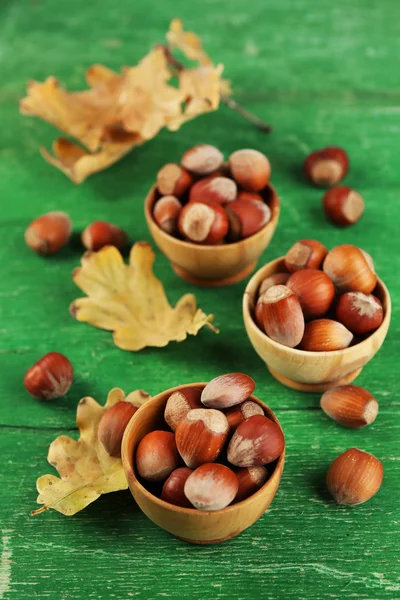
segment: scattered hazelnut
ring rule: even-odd
[[[376,274],[372,270],[368,260],[361,249],[349,244],[344,244],[334,248],[328,252],[323,264],[323,270],[333,282],[336,288],[339,292],[358,291],[369,295],[375,287],[377,280]]]
[[[230,230],[230,236],[233,242],[249,237],[262,229],[271,219],[271,211],[268,205],[255,200],[235,200],[226,207],[226,212],[229,218]]]
[[[228,232],[229,226],[228,219],[225,210],[219,204],[207,204],[191,202],[182,209],[179,216],[178,227],[181,234],[188,240],[194,243],[209,244],[215,244],[221,241],[225,237]]]
[[[174,434],[171,432],[156,430],[145,435],[138,445],[136,453],[136,464],[139,475],[144,479],[151,481],[164,481],[181,463],[180,457],[176,446]]]
[[[220,168],[224,161],[223,155],[218,148],[211,145],[201,144],[202,145],[197,145],[187,150],[182,157],[181,164],[184,168],[193,173],[204,176],[210,174]]]
[[[180,420],[191,410],[195,408],[204,408],[200,400],[202,390],[198,388],[188,387],[174,392],[167,401],[164,414],[164,418],[169,427],[174,431],[175,431]]]
[[[250,467],[264,465],[274,461],[281,455],[284,449],[284,439],[282,431],[278,425],[264,416],[256,415],[248,418],[239,424],[230,441],[227,452],[228,460],[231,464],[240,467]]]
[[[265,155],[258,151],[253,149],[241,149],[231,154],[229,158],[229,167],[232,175],[235,180],[244,190],[252,192],[257,192],[263,189],[267,184],[269,180],[271,171],[270,163]]]
[[[364,211],[364,201],[361,195],[357,192],[346,186],[340,186],[329,189],[325,194],[322,201],[324,210],[328,218],[335,224],[343,227],[352,225],[359,221]]]
[[[63,396],[68,392],[73,380],[73,368],[71,362],[62,354],[55,352],[50,352],[44,356],[38,361],[25,373],[24,380],[24,384],[27,391],[33,396],[42,400],[52,400]]]
[[[201,400],[202,404],[209,408],[220,409],[228,408],[232,406],[237,405],[248,399],[254,391],[255,387],[255,383],[252,378],[245,374],[236,372],[222,375],[215,378],[208,383],[203,390],[201,396]]]
[[[200,510],[209,511],[213,511],[222,509],[229,505],[234,499],[238,490],[238,480],[234,472],[226,466],[219,464],[210,463],[199,466],[193,473],[189,475],[184,487],[184,493],[194,507]]]
[[[351,331],[354,335],[364,335],[372,332],[380,326],[383,320],[383,309],[380,300],[375,296],[371,294],[368,295],[361,292],[348,292],[340,296],[336,308],[336,318]]]
[[[95,221],[86,227],[81,236],[82,243],[88,251],[97,251],[104,247],[109,245],[117,247],[118,249],[122,249],[127,243],[128,239],[126,234],[120,227],[104,221]]]
[[[305,239],[307,240],[301,240],[297,242],[290,248],[285,257],[285,265],[288,271],[292,273],[299,270],[307,268],[319,269],[321,266],[328,252],[327,248],[321,243],[318,241]]]
[[[72,228],[72,224],[68,215],[63,212],[56,211],[50,212],[32,221],[25,232],[25,240],[27,245],[39,255],[48,256],[56,253],[67,244],[71,234]]]
[[[234,502],[236,503],[246,499],[260,489],[268,479],[268,470],[263,466],[256,466],[252,467],[246,467],[238,469],[236,473],[239,485],[238,491],[235,497]]]
[[[299,344],[303,336],[305,323],[303,314],[298,297],[287,287],[283,285],[277,285],[271,287],[264,293],[260,299],[262,306],[262,317],[265,332],[270,338],[279,343],[293,348]]]
[[[327,475],[327,486],[330,493],[338,504],[351,505],[356,505],[366,502],[376,494],[380,488],[383,480],[383,467],[381,462],[373,455],[355,448],[351,448],[336,458],[329,468]]]
[[[361,428],[374,422],[377,416],[379,408],[378,403],[371,393],[359,386],[353,385],[341,385],[328,390],[322,395],[320,403],[322,409],[328,416],[342,425],[349,428]]]
[[[110,456],[118,458],[121,457],[121,447],[123,435],[130,420],[138,409],[138,407],[133,406],[130,402],[120,401],[115,404],[105,412],[99,424],[98,431],[98,437],[106,451]]]
[[[330,319],[316,319],[305,324],[304,334],[298,347],[303,350],[317,352],[324,352],[344,349],[349,346],[353,339],[353,335],[345,326],[338,322]]]
[[[328,311],[335,297],[335,289],[333,284],[329,277],[322,271],[315,269],[303,269],[293,273],[287,281],[286,286],[296,294],[298,298],[306,320],[324,316]]]
[[[155,204],[153,211],[154,219],[162,230],[171,235],[176,234],[178,229],[178,220],[182,207],[182,206],[178,199],[175,196],[169,195],[161,197]]]
[[[192,504],[184,494],[184,487],[188,478],[193,472],[193,470],[186,467],[181,467],[174,470],[165,482],[162,489],[161,499],[174,505],[186,508],[193,508]]]
[[[189,195],[189,201],[192,202],[215,203],[223,205],[232,202],[237,197],[237,184],[231,178],[220,176],[212,176],[198,180],[191,188]]]
[[[157,175],[157,186],[159,193],[163,196],[180,196],[184,195],[191,185],[193,181],[193,178],[181,165],[173,163],[168,163],[160,169]]]
[[[179,422],[176,429],[176,443],[179,453],[187,466],[193,469],[202,464],[214,461],[220,453],[228,436],[229,426],[227,419],[223,413],[217,410],[209,409],[191,409]]]
[[[340,182],[347,174],[349,166],[349,161],[347,153],[341,147],[328,147],[323,149],[312,152],[306,159],[304,165],[305,173],[309,180],[318,186],[326,187],[334,185]]]

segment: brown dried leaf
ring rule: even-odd
[[[118,160],[135,146],[153,138],[164,126],[175,131],[185,122],[201,114],[218,108],[220,93],[226,89],[226,82],[221,79],[222,65],[214,67],[202,49],[200,40],[192,33],[183,32],[181,21],[174,20],[167,36],[175,46],[183,49],[189,57],[198,61],[200,68],[180,70],[178,88],[170,83],[171,78],[176,74],[176,70],[169,60],[165,48],[158,46],[142,59],[137,66],[124,68],[119,74],[101,65],[94,65],[86,72],[86,80],[90,89],[80,92],[69,92],[61,87],[55,77],[48,77],[44,83],[32,82],[28,83],[28,95],[19,103],[22,114],[36,116],[52,124],[82,144],[88,151],[62,137],[53,144],[54,156],[42,148],[41,153],[47,161],[61,170],[76,183],[80,183],[88,176],[109,166]]]
[[[189,335],[196,335],[201,328],[206,325],[213,329],[212,325],[213,315],[207,315],[201,310],[196,308],[196,300],[193,294],[185,294],[173,309],[169,303],[163,285],[155,276],[152,270],[155,256],[150,244],[139,242],[132,247],[129,266],[124,264],[121,254],[115,247],[109,246],[96,253],[86,253],[82,259],[82,267],[75,270],[73,277],[74,281],[89,297],[76,300],[71,306],[71,312],[76,319],[113,332],[114,343],[119,347],[126,350],[139,351],[147,346],[164,347],[171,341],[183,341]]]
[[[57,469],[60,477],[52,475],[44,475],[37,480],[37,489],[39,493],[37,501],[42,507],[32,513],[37,514],[47,509],[53,509],[67,516],[71,516],[80,511],[103,494],[125,489],[128,487],[121,460],[109,456],[98,439],[97,433],[99,423],[105,411],[118,402],[122,401],[129,402],[136,406],[140,406],[151,398],[144,390],[137,390],[126,396],[120,388],[114,388],[109,392],[106,404],[101,407],[92,397],[85,397],[78,403],[76,423],[81,433],[78,442],[67,436],[59,436],[50,446],[48,454],[48,462]]]

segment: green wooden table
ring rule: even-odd
[[[263,2],[200,0],[150,3],[144,0],[105,1],[3,0],[0,7],[0,64],[1,298],[0,456],[2,461],[0,495],[1,533],[0,599],[5,600],[43,599],[66,600],[152,598],[322,599],[400,599],[400,478],[398,374],[400,319],[396,298],[400,291],[398,273],[400,92],[397,60],[400,55],[400,5],[397,0],[337,0],[333,3],[310,0]],[[195,291],[202,309],[215,313],[220,335],[204,330],[199,336],[161,350],[149,349],[136,354],[116,350],[108,333],[74,321],[68,313],[69,303],[80,294],[69,276],[81,256],[77,245],[48,260],[37,257],[23,244],[23,231],[32,218],[49,210],[67,210],[78,233],[93,219],[111,220],[129,231],[133,240],[150,240],[143,216],[143,199],[159,167],[168,159],[178,159],[188,146],[202,141],[216,144],[227,154],[240,147],[254,147],[267,152],[273,167],[273,181],[281,197],[282,209],[278,230],[262,261],[282,255],[297,238],[316,237],[330,247],[347,241],[362,246],[374,256],[378,273],[392,290],[393,322],[383,348],[356,381],[373,392],[381,406],[376,423],[362,431],[347,431],[320,413],[318,396],[287,390],[272,379],[248,343],[241,317],[243,283],[220,290],[194,289],[175,275],[164,257],[157,253],[156,270],[174,303],[184,292]],[[109,388],[145,389],[151,394],[184,382],[208,379],[233,369],[247,372],[257,381],[257,393],[279,416],[287,437],[287,462],[280,489],[268,513],[239,537],[216,547],[189,546],[156,527],[138,510],[128,491],[102,498],[71,519],[51,511],[34,518],[29,515],[36,502],[35,479],[51,469],[45,460],[49,443],[61,432],[76,436],[75,413],[78,400],[88,393],[104,403]],[[17,104],[29,79],[43,80],[50,73],[75,90],[80,88],[86,66],[99,61],[116,69],[122,64],[134,64],[165,32],[172,17],[181,16],[187,27],[200,33],[211,56],[225,64],[238,100],[274,125],[274,134],[264,137],[226,107],[184,126],[177,134],[165,132],[110,169],[77,187],[41,159],[38,144],[50,144],[56,133],[50,126],[18,114]],[[327,223],[320,208],[321,192],[304,183],[300,167],[308,150],[328,144],[341,144],[349,151],[352,165],[348,181],[366,197],[366,212],[360,224],[341,231]],[[353,445],[376,454],[384,463],[385,477],[381,492],[368,503],[354,509],[335,507],[325,492],[324,475],[333,457]],[[23,387],[23,372],[43,354],[53,350],[65,353],[75,365],[76,379],[67,398],[46,405],[28,396]]]

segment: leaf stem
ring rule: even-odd
[[[272,126],[264,122],[258,117],[246,109],[235,100],[225,94],[221,94],[220,99],[221,102],[236,112],[256,126],[261,131],[265,133],[270,133],[272,130]],[[170,66],[175,68],[179,72],[185,69],[184,65],[174,57],[172,52],[168,45],[162,44],[157,44],[156,47],[161,48],[163,51]]]
[[[220,99],[222,103],[229,107],[237,112],[246,119],[253,123],[257,128],[265,133],[270,133],[272,130],[272,125],[268,124],[263,121],[258,117],[246,109],[242,106],[235,100],[226,95],[221,95]]]

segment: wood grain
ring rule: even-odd
[[[400,535],[400,481],[398,367],[400,349],[399,268],[398,240],[400,171],[398,161],[400,98],[397,58],[400,54],[400,5],[397,0],[364,3],[354,0],[317,3],[312,0],[244,3],[238,0],[160,2],[151,6],[145,0],[110,2],[104,0],[57,2],[53,0],[6,2],[0,6],[1,130],[0,141],[1,220],[0,337],[0,446],[2,461],[0,495],[1,543],[0,600],[120,600],[157,598],[303,600],[339,599],[392,600],[400,597],[399,539]],[[110,220],[130,232],[132,241],[151,239],[143,216],[143,202],[158,170],[166,161],[179,159],[188,146],[202,142],[217,144],[226,155],[241,147],[253,147],[268,153],[272,166],[272,181],[282,202],[279,226],[260,264],[283,255],[296,239],[315,237],[330,247],[342,243],[355,243],[373,255],[378,273],[390,291],[393,302],[392,323],[382,349],[364,369],[356,383],[370,389],[381,405],[376,422],[365,430],[348,432],[327,418],[318,408],[319,396],[289,390],[272,379],[248,342],[241,316],[241,299],[246,282],[217,290],[192,287],[174,274],[166,258],[158,251],[155,268],[173,303],[184,293],[194,291],[204,312],[215,312],[219,337],[206,330],[183,343],[133,354],[116,349],[108,333],[74,321],[67,312],[70,302],[81,294],[71,280],[71,270],[78,265],[82,249],[77,242],[49,261],[35,256],[23,243],[23,230],[37,214],[56,209],[70,213],[76,235],[95,219]],[[213,547],[188,546],[155,526],[138,510],[128,491],[101,498],[82,513],[68,519],[52,511],[32,519],[30,510],[36,507],[35,479],[51,469],[45,459],[50,442],[59,434],[74,431],[77,400],[88,393],[104,403],[108,390],[117,385],[128,391],[141,387],[152,394],[181,383],[206,380],[232,370],[242,370],[257,380],[256,394],[275,411],[286,434],[287,454],[284,475],[271,508],[256,524],[228,543]],[[200,33],[211,56],[225,65],[225,74],[232,82],[238,101],[275,126],[272,135],[263,136],[226,107],[187,124],[177,133],[166,132],[136,150],[112,168],[77,187],[43,161],[38,151],[39,144],[49,147],[58,132],[39,121],[19,116],[17,106],[28,80],[56,75],[65,86],[80,89],[87,66],[100,62],[112,68],[135,63],[164,33],[172,16],[181,16],[188,28]],[[367,210],[358,224],[346,230],[337,229],[326,220],[321,209],[321,190],[310,187],[303,179],[302,162],[308,151],[329,144],[344,145],[350,156],[350,172],[345,182],[364,195]],[[326,495],[324,477],[331,460],[352,445],[374,453],[385,465],[383,488],[369,503],[353,509],[335,506]],[[24,371],[50,350],[64,352],[75,365],[76,378],[67,398],[44,405],[25,394],[22,382]]]

